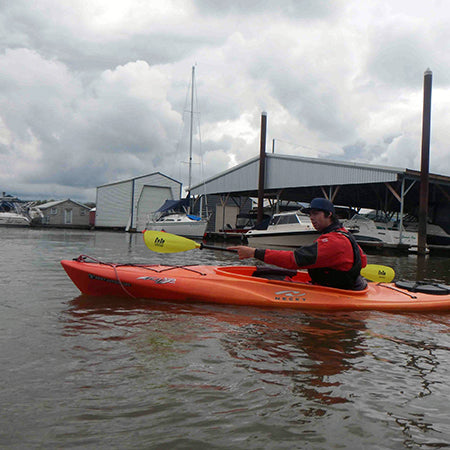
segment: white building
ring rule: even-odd
[[[159,172],[150,174],[97,187],[95,226],[97,228],[116,228],[120,229],[142,231],[145,227],[147,220],[149,214],[155,211],[168,199],[179,199],[181,196],[182,184],[179,182]]]

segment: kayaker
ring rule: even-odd
[[[313,227],[322,234],[313,244],[300,247],[292,251],[285,251],[265,249],[257,249],[246,246],[228,247],[237,251],[240,259],[255,258],[270,264],[289,269],[307,268],[313,283],[331,287],[355,290],[362,290],[367,286],[367,282],[360,274],[361,269],[367,265],[367,258],[352,235],[343,227],[336,215],[333,203],[324,198],[313,198],[308,209]]]

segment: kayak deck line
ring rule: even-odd
[[[417,299],[417,296],[413,295],[408,292],[406,292],[403,290],[393,286],[387,285],[385,283],[381,282],[376,284],[379,286],[380,286],[393,290],[402,294],[406,295],[412,299]]]

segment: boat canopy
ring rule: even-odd
[[[14,203],[9,201],[0,201],[0,211],[5,212],[13,211],[16,209]]]
[[[189,200],[187,197],[186,199],[174,200],[166,200],[165,203],[155,212],[166,212],[172,210],[182,210],[183,208],[187,208],[189,205]]]

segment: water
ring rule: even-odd
[[[0,262],[0,365],[0,448],[85,448],[224,449],[363,448],[367,449],[450,448],[449,380],[450,366],[449,314],[393,314],[377,312],[315,313],[197,304],[186,305],[81,296],[58,262],[84,253],[105,261],[222,264],[236,263],[235,255],[204,250],[170,255],[153,254],[143,245],[141,236],[118,233],[0,228],[2,248]],[[400,278],[414,278],[418,270],[417,257],[369,257],[369,262],[393,266]],[[423,269],[426,277],[450,283],[449,258],[428,258]]]

